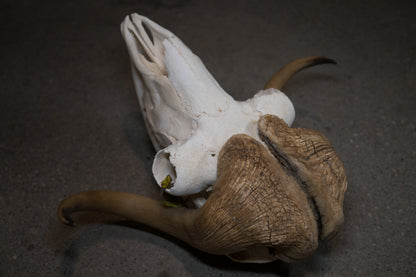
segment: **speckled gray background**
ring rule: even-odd
[[[318,1],[197,1],[190,0],[162,1],[105,0],[97,1],[5,1],[0,3],[0,227],[0,276],[395,276],[415,276],[416,246],[415,230],[416,130],[415,119],[416,97],[416,11],[414,1],[336,1],[332,0]],[[295,106],[297,115],[294,125],[319,130],[328,136],[343,159],[348,174],[349,186],[345,201],[345,225],[337,237],[321,246],[313,256],[298,264],[273,263],[262,265],[242,265],[221,257],[204,254],[173,239],[140,226],[109,216],[86,213],[76,216],[79,226],[71,229],[56,220],[56,209],[60,200],[73,193],[88,189],[111,189],[144,194],[157,199],[160,193],[152,178],[151,167],[154,152],[145,130],[132,83],[127,52],[118,27],[124,17],[131,12],[140,12],[178,35],[203,61],[224,89],[238,100],[247,99],[260,89],[277,68],[296,58],[312,55],[324,55],[338,60],[338,65],[324,65],[308,69],[295,76],[285,89]]]

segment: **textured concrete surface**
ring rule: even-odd
[[[0,276],[383,276],[416,276],[415,212],[416,124],[415,120],[416,88],[416,13],[414,1],[270,1],[110,0],[96,1],[4,1],[0,5],[1,38],[0,53]],[[176,34],[200,57],[221,85],[237,99],[242,100],[257,92],[278,67],[296,58],[312,55],[324,55],[338,60],[338,66],[324,65],[303,71],[291,80],[285,90],[294,103],[297,113],[294,125],[316,129],[328,135],[344,162],[348,174],[349,186],[345,201],[345,224],[337,237],[321,246],[311,258],[296,264],[278,262],[262,265],[242,265],[221,257],[204,254],[168,237],[143,227],[109,216],[86,213],[77,216],[78,227],[72,228],[57,222],[56,209],[60,200],[73,193],[88,189],[111,189],[144,194],[157,199],[160,194],[151,176],[151,167],[154,151],[146,134],[132,83],[127,52],[119,31],[119,25],[125,16],[133,12],[144,14]]]

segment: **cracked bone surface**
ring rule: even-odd
[[[126,17],[121,26],[121,30],[131,58],[133,79],[143,116],[152,142],[157,151],[152,168],[154,176],[159,186],[167,176],[171,176],[173,186],[166,191],[177,196],[185,196],[203,191],[216,180],[218,155],[221,148],[230,137],[236,134],[246,134],[260,141],[257,131],[257,122],[260,117],[266,114],[276,115],[289,125],[293,122],[295,113],[293,105],[286,95],[274,88],[262,90],[246,101],[242,102],[235,100],[221,88],[197,56],[193,54],[185,44],[172,33],[147,18],[136,13]]]

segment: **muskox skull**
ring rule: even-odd
[[[321,57],[310,57],[294,61],[277,72],[262,90],[251,99],[243,102],[236,101],[221,88],[197,57],[173,34],[143,16],[134,14],[125,18],[121,28],[131,57],[133,77],[140,105],[151,140],[158,151],[153,164],[153,171],[156,182],[169,193],[178,196],[188,196],[212,188],[209,198],[198,201],[199,209],[169,208],[159,202],[143,196],[111,191],[88,191],[73,195],[62,201],[58,213],[60,220],[72,225],[71,212],[90,210],[108,212],[151,226],[178,238],[199,249],[214,254],[228,255],[233,260],[243,262],[266,262],[276,260],[295,261],[309,256],[317,247],[319,238],[324,239],[335,234],[343,221],[342,205],[347,183],[342,163],[329,141],[321,134],[312,130],[290,128],[294,115],[294,108],[289,99],[279,90],[294,73],[308,66],[334,61]]]

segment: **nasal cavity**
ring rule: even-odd
[[[146,24],[142,21],[141,24],[147,35],[151,41],[154,46],[154,44],[153,36],[150,30]]]

